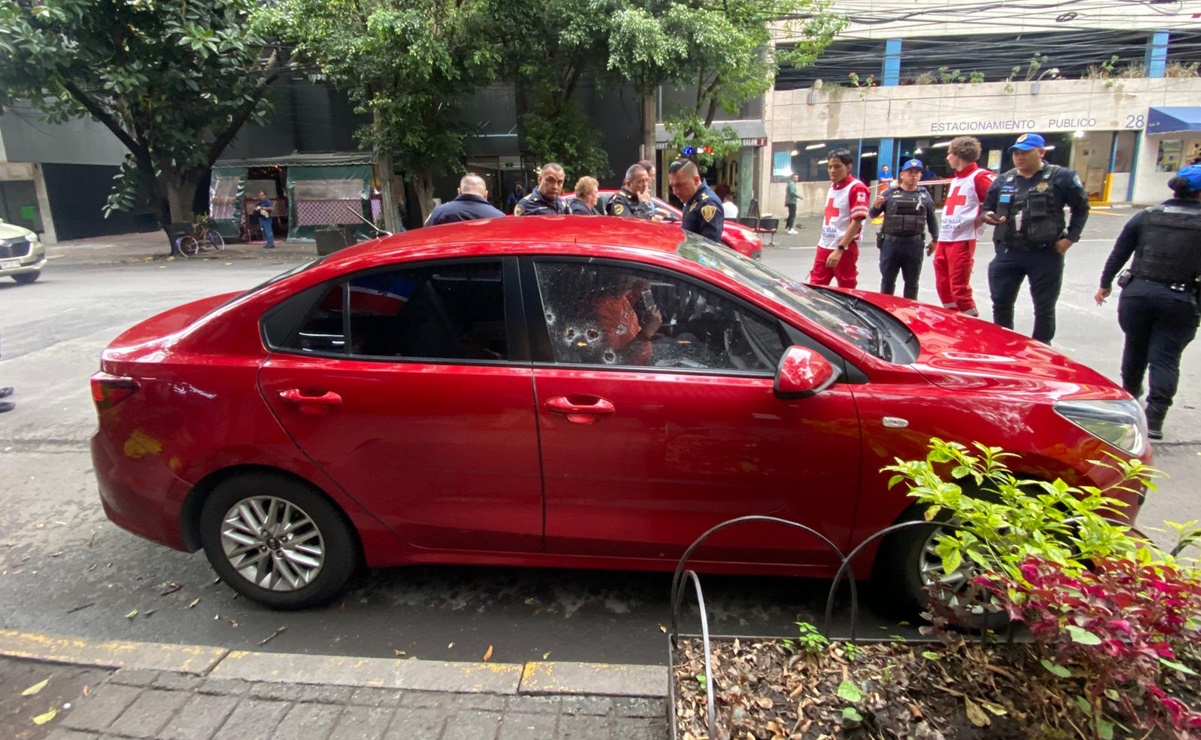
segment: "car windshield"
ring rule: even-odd
[[[869,353],[883,358],[888,352],[884,338],[885,327],[881,326],[872,313],[858,308],[859,299],[836,292],[807,286],[759,262],[747,258],[735,251],[712,243],[691,233],[685,233],[685,238],[676,251],[679,255],[694,262],[716,270],[813,322],[843,337]]]

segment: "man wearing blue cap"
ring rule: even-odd
[[[1180,361],[1184,350],[1197,335],[1201,285],[1201,165],[1189,165],[1167,183],[1175,197],[1135,215],[1123,228],[1104,267],[1095,300],[1100,306],[1110,294],[1115,276],[1133,254],[1132,268],[1117,280],[1123,288],[1118,308],[1119,324],[1126,336],[1121,366],[1122,386],[1136,398],[1142,395],[1144,377],[1150,368],[1150,380],[1146,406],[1148,434],[1153,440],[1163,438],[1163,423],[1178,386]]]
[[[1020,136],[1010,150],[1014,167],[996,180],[988,191],[983,208],[985,222],[995,226],[994,239],[996,256],[989,266],[988,276],[995,324],[1013,329],[1014,305],[1023,280],[1028,278],[1034,306],[1033,339],[1049,344],[1055,335],[1055,309],[1062,283],[1064,256],[1070,247],[1080,239],[1089,211],[1087,194],[1079,177],[1073,170],[1044,162],[1045,142],[1040,134],[1028,133]],[[1071,218],[1065,225],[1064,207],[1070,208]]]
[[[902,165],[899,180],[877,198],[869,211],[869,217],[875,218],[883,214],[884,220],[878,235],[880,249],[881,293],[894,295],[898,271],[903,277],[904,284],[903,297],[913,300],[917,300],[923,259],[923,251],[926,245],[925,230],[929,227],[932,246],[938,238],[938,222],[935,214],[936,208],[932,198],[926,189],[918,186],[924,166],[919,159],[910,159]]]

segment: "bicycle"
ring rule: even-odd
[[[177,250],[184,256],[191,257],[206,249],[221,251],[225,249],[225,242],[222,236],[207,218],[202,218],[195,226],[192,233],[181,236],[176,243]]]

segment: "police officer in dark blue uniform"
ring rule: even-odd
[[[1055,309],[1061,286],[1066,252],[1080,238],[1089,214],[1088,198],[1080,178],[1073,170],[1044,162],[1045,142],[1041,134],[1027,133],[1019,137],[1011,150],[1014,168],[1000,176],[988,191],[983,208],[985,222],[996,226],[993,237],[997,255],[989,265],[988,276],[995,324],[1013,329],[1014,305],[1023,280],[1029,278],[1034,308],[1033,339],[1049,344],[1055,335]],[[1071,220],[1065,224],[1064,207],[1070,208]]]
[[[683,204],[682,228],[720,244],[724,226],[724,214],[721,202],[714,192],[703,182],[696,164],[689,160],[676,160],[668,168],[670,186],[673,193]]]
[[[873,218],[884,215],[884,220],[877,236],[880,249],[881,293],[894,295],[898,271],[903,276],[904,286],[903,297],[913,300],[917,299],[924,251],[928,251],[925,231],[928,226],[930,234],[929,245],[933,246],[939,236],[939,223],[934,202],[928,191],[918,186],[924,166],[919,159],[911,159],[902,166],[899,179],[875,201],[868,214]]]
[[[514,216],[551,215],[560,215],[570,213],[569,207],[559,196],[562,192],[565,180],[565,173],[563,167],[556,163],[547,163],[541,167],[537,188],[518,202],[514,209]]]
[[[490,218],[503,217],[504,213],[487,202],[486,184],[479,175],[470,173],[461,178],[457,198],[438,206],[432,211],[426,221],[424,226],[435,226],[441,224]]]
[[[1126,336],[1121,366],[1122,386],[1136,398],[1142,395],[1144,374],[1150,366],[1150,380],[1146,408],[1148,434],[1153,439],[1162,439],[1164,419],[1178,387],[1180,362],[1183,351],[1197,334],[1201,311],[1201,165],[1190,165],[1181,170],[1168,184],[1175,197],[1133,216],[1122,230],[1104,267],[1095,300],[1099,306],[1110,295],[1114,278],[1133,254],[1133,265],[1117,279],[1122,291],[1118,307],[1119,323]]]
[[[606,206],[606,212],[610,215],[622,217],[629,217],[650,220],[652,216],[652,209],[649,203],[642,201],[641,197],[649,184],[649,174],[644,167],[639,164],[634,164],[627,169],[621,190],[610,198]]]

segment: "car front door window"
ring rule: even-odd
[[[553,358],[555,363],[735,371],[757,373],[773,373],[785,347],[779,323],[743,306],[731,298],[679,276],[608,263],[584,262],[537,262],[535,268]]]

